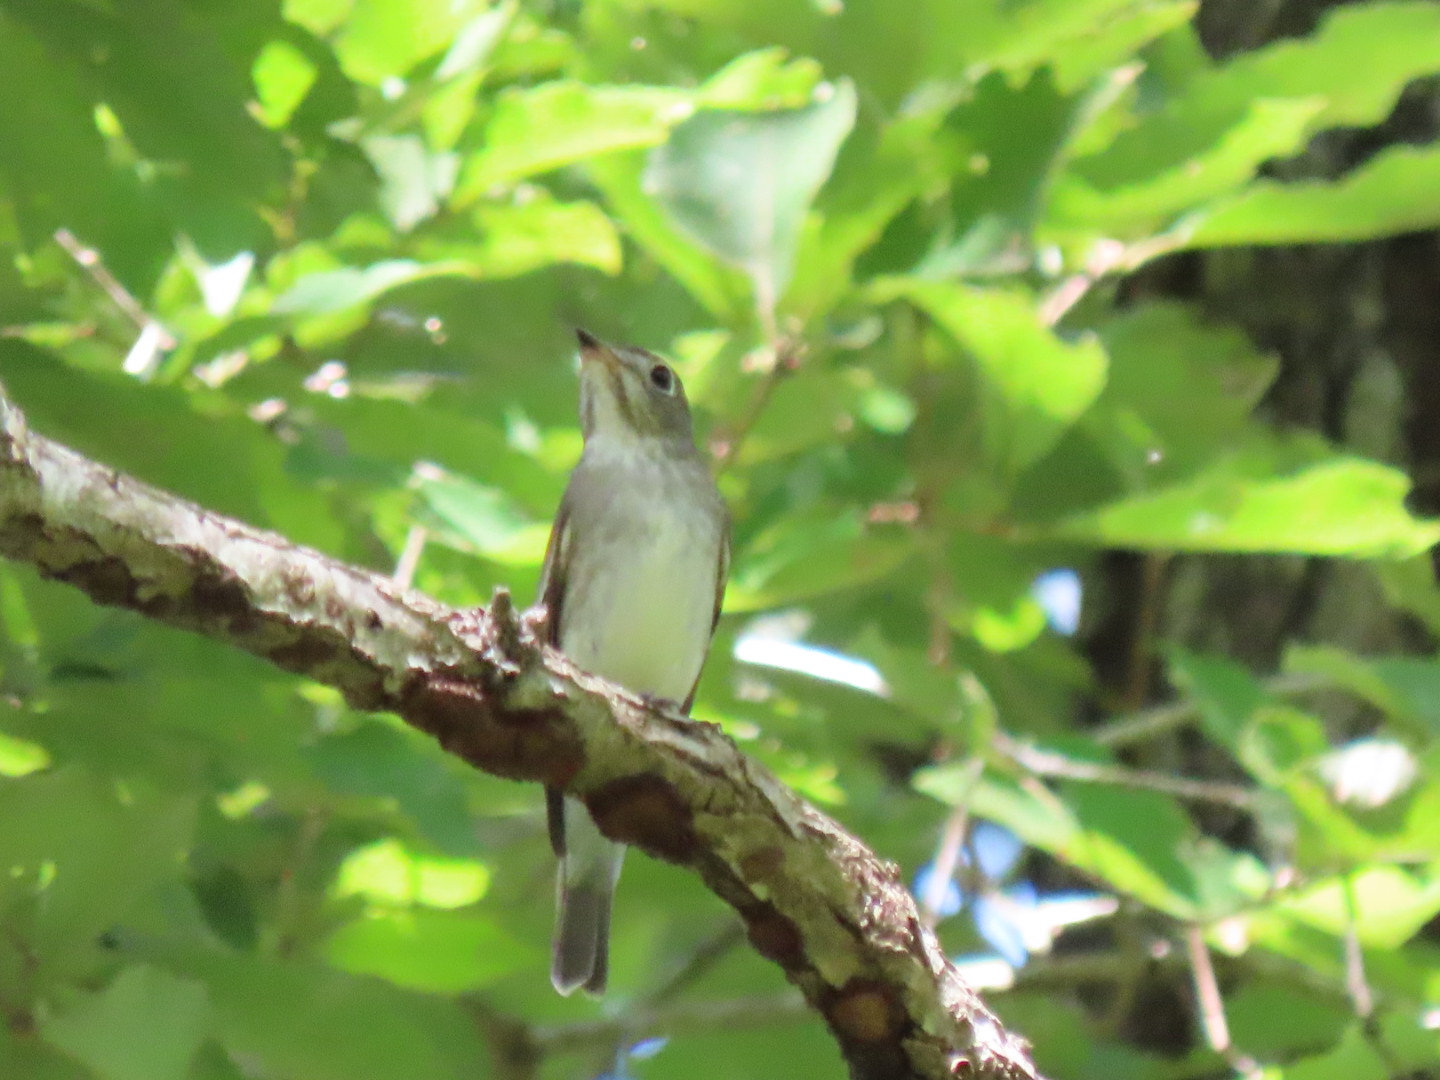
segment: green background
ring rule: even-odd
[[[735,520],[728,604],[695,709],[914,879],[941,854],[961,866],[937,929],[952,956],[989,956],[987,998],[1053,1078],[1178,1078],[1269,1068],[1268,1076],[1360,1080],[1417,1072],[1440,1055],[1440,661],[1440,599],[1427,551],[1439,540],[1434,376],[1440,210],[1440,4],[1264,5],[1282,16],[1187,0],[946,0],[0,0],[0,377],[37,430],[210,508],[383,573],[409,562],[415,586],[455,606],[483,603],[497,585],[532,598],[550,518],[578,452],[572,328],[664,352],[681,371]],[[9,563],[0,576],[0,1076],[22,1080],[354,1080],[624,1076],[832,1077],[844,1069],[826,1032],[740,939],[731,914],[684,872],[633,855],[619,890],[610,993],[602,1003],[555,997],[546,978],[553,875],[537,790],[475,774],[391,717],[351,713],[334,693],[212,644],[108,611]],[[855,685],[775,667],[777,639],[868,663]],[[1083,595],[1078,628],[1035,585],[1052,571]],[[1196,988],[1215,976],[1229,1041]]]

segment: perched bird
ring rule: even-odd
[[[580,414],[585,448],[569,482],[551,532],[540,585],[550,639],[580,667],[640,694],[671,700],[688,712],[719,614],[729,563],[728,514],[705,460],[695,446],[689,407],[679,377],[662,359],[640,348],[611,346],[580,329]],[[598,996],[607,986],[610,908],[625,848],[601,835],[583,804],[551,788],[546,794],[551,841],[558,857],[558,905],[551,977],[556,990],[567,995],[579,987]]]

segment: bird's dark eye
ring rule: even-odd
[[[665,364],[657,364],[650,370],[649,377],[653,386],[662,392],[668,394],[673,392],[675,385],[675,380],[672,372]]]

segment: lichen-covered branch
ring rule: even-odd
[[[0,552],[80,589],[94,600],[210,636],[339,689],[356,708],[393,711],[477,768],[496,775],[557,786],[584,800],[606,834],[693,870],[743,918],[752,947],[778,964],[830,1026],[855,1077],[1035,1077],[1024,1044],[1006,1032],[953,969],[922,922],[895,868],[796,796],[713,726],[665,713],[575,668],[543,645],[502,592],[487,610],[459,612],[391,582],[156,490],[29,431],[22,414],[0,393]]]

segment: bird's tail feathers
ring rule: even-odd
[[[558,885],[557,921],[553,948],[551,978],[555,988],[561,995],[569,995],[579,988],[596,997],[604,992],[608,977],[608,953],[613,881],[593,877],[571,881],[566,880],[564,863],[569,860],[562,860]]]

